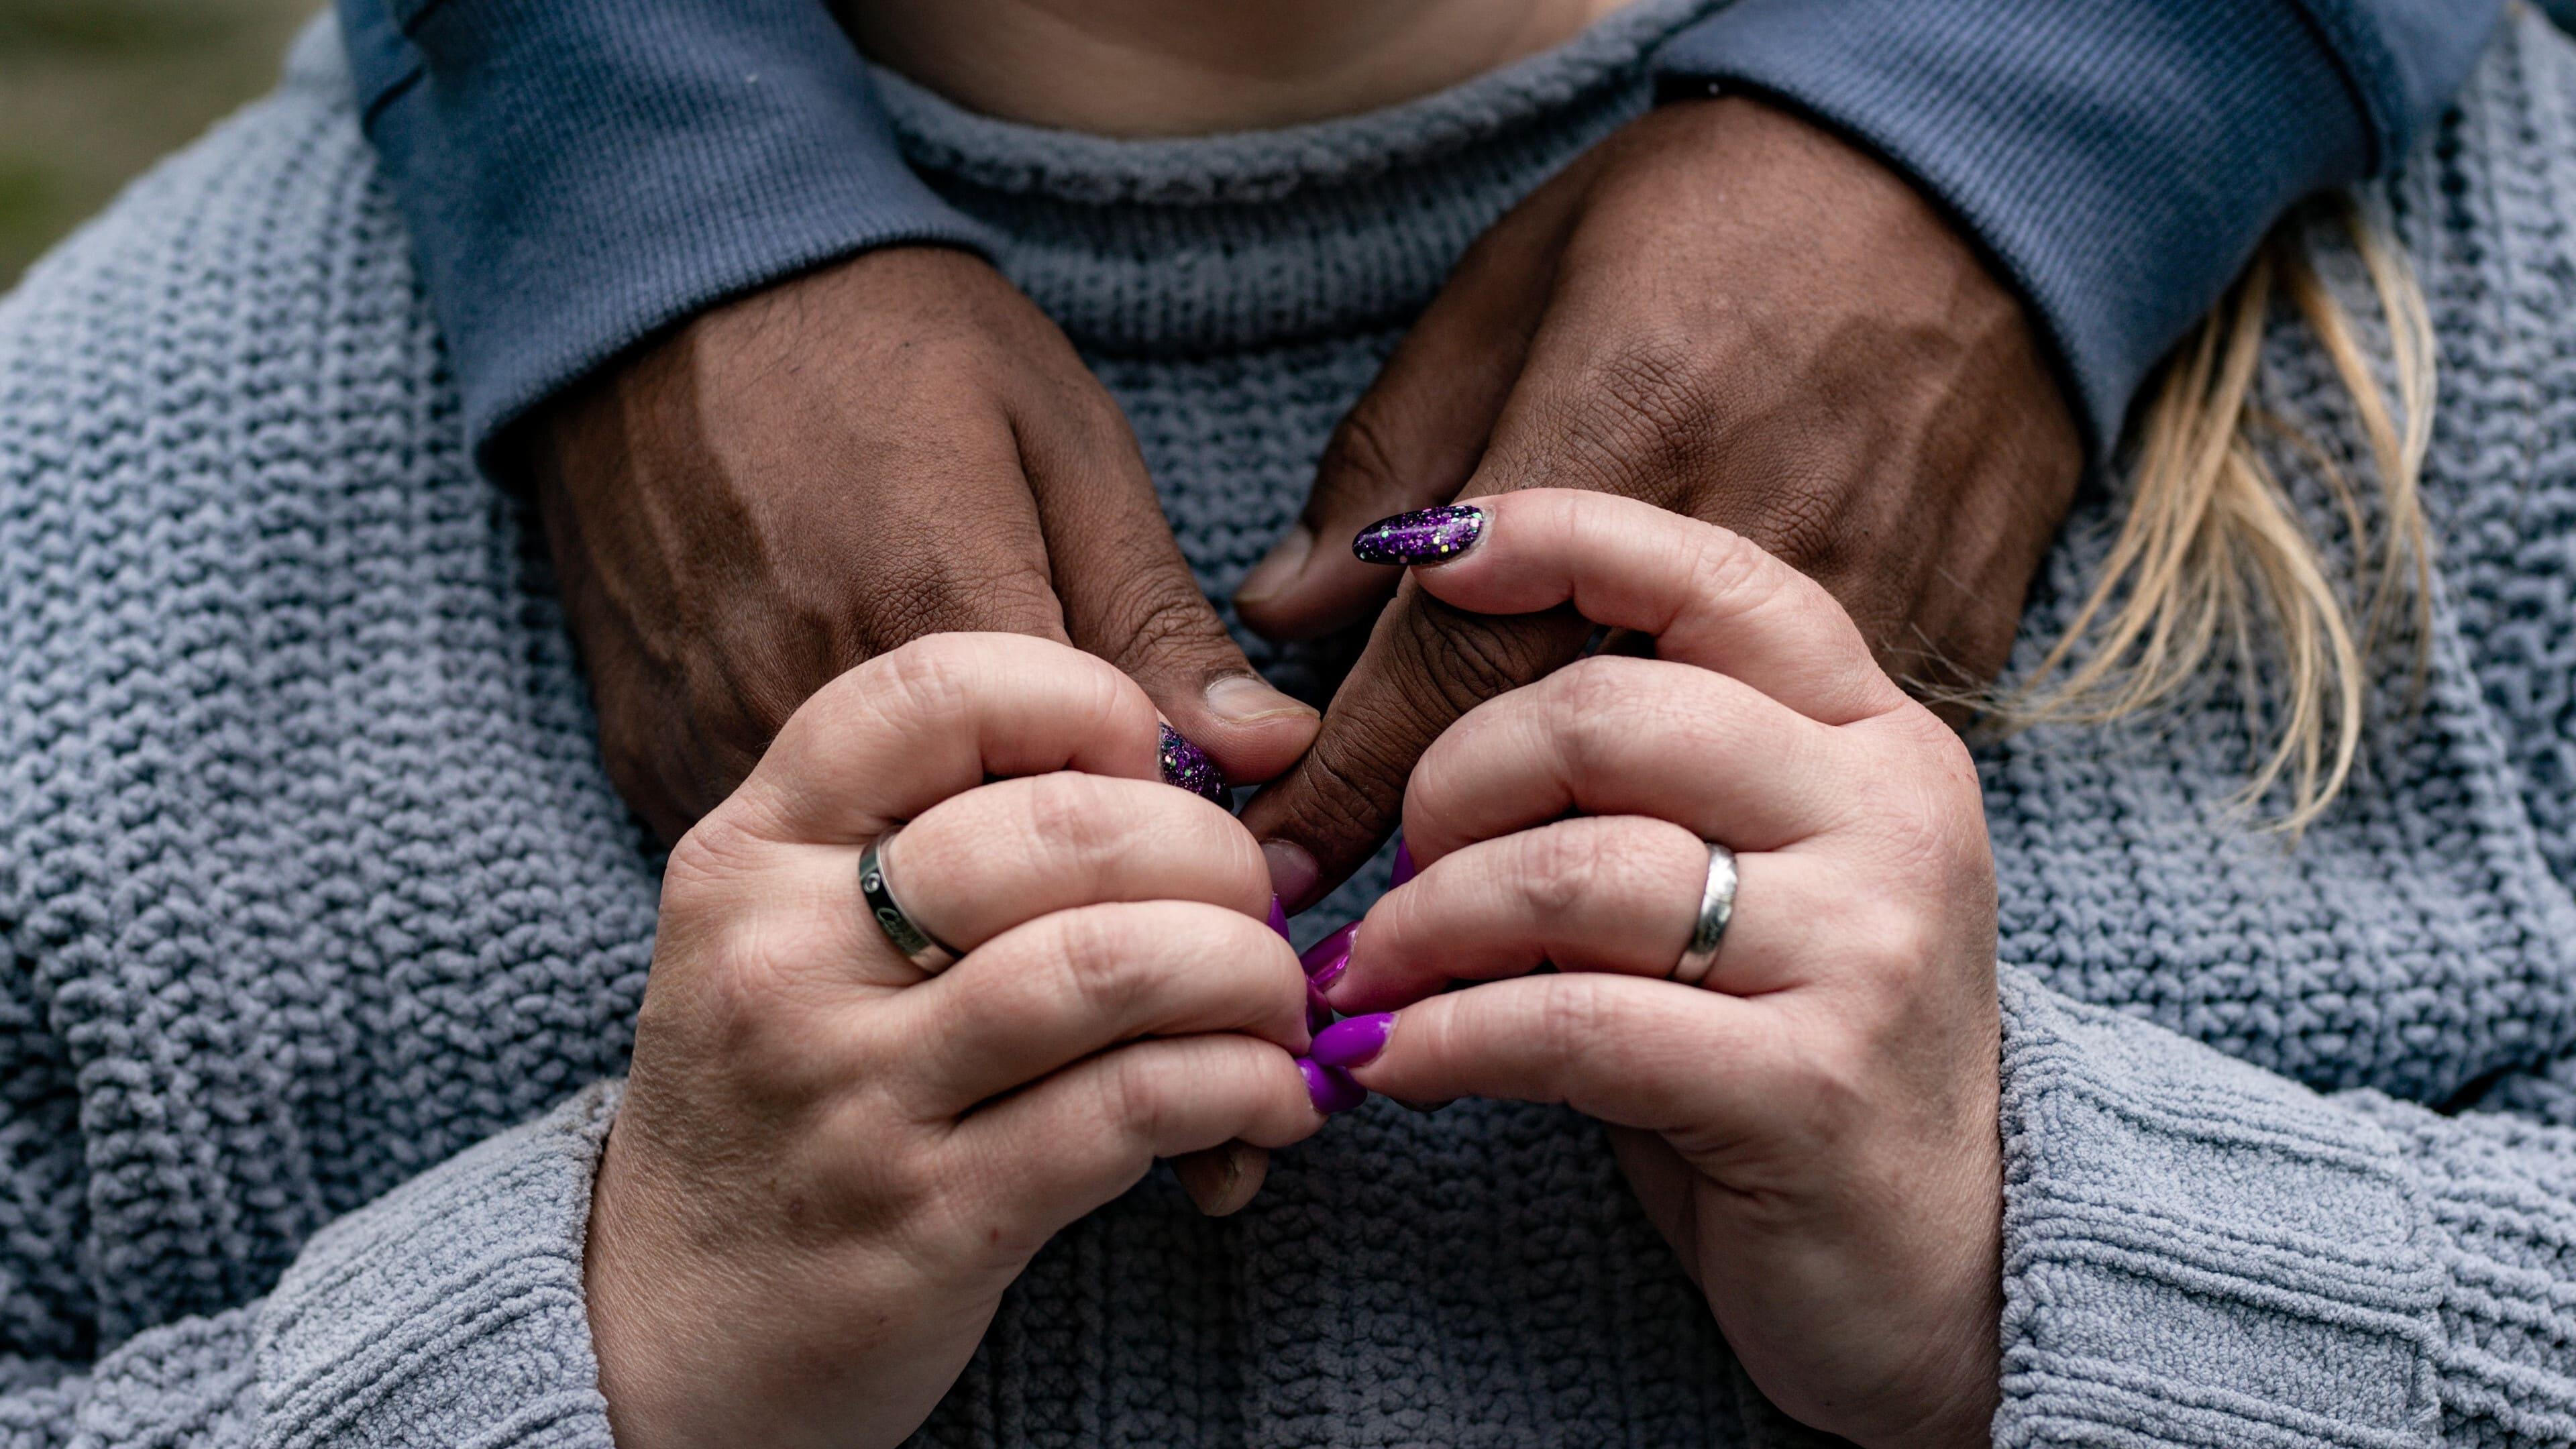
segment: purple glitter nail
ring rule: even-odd
[[[1353,552],[1363,562],[1399,565],[1424,565],[1441,563],[1463,554],[1481,538],[1489,515],[1473,505],[1454,504],[1409,512],[1378,521],[1359,531],[1352,543]]]
[[[1273,931],[1284,939],[1290,936],[1289,922],[1281,900],[1276,894],[1271,897],[1267,922]]]
[[[1309,1056],[1322,1066],[1345,1069],[1364,1065],[1373,1060],[1383,1051],[1395,1020],[1395,1014],[1382,1012],[1356,1016],[1336,1023],[1315,1034]]]
[[[1301,963],[1309,978],[1319,989],[1326,987],[1346,971],[1360,922],[1352,922],[1336,930],[1301,955]]]
[[[1166,724],[1160,730],[1160,764],[1163,781],[1189,791],[1221,806],[1228,804],[1228,782],[1205,753]]]
[[[1415,877],[1417,869],[1408,847],[1399,834],[1397,839],[1390,883],[1390,889],[1403,886]]]
[[[1297,1064],[1306,1081],[1312,1103],[1319,1113],[1329,1116],[1350,1110],[1366,1100],[1367,1093],[1345,1071],[1323,1065],[1306,1058],[1299,1058]]]

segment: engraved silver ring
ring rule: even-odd
[[[878,837],[864,848],[859,861],[859,886],[870,913],[899,954],[927,975],[937,975],[955,963],[960,955],[914,921],[899,902],[885,868],[883,851],[899,832],[899,827]]]

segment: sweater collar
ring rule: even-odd
[[[996,262],[1086,349],[1116,354],[1170,355],[1285,344],[1398,326],[1428,302],[1465,248],[1513,203],[1651,101],[1649,58],[1661,41],[1714,6],[1714,0],[1638,0],[1561,47],[1424,98],[1365,114],[1286,129],[1177,139],[1123,140],[1035,127],[972,113],[880,68],[875,80],[909,159],[944,196],[991,231]]]

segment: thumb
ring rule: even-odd
[[[1337,427],[1326,448],[1302,518],[1242,583],[1233,601],[1245,624],[1271,638],[1304,639],[1332,632],[1364,619],[1390,595],[1394,579],[1351,556],[1350,541],[1363,526],[1394,514],[1450,501],[1473,473],[1523,364],[1551,292],[1558,256],[1574,219],[1579,177],[1559,177],[1499,223],[1466,253],[1443,290],[1404,338],[1374,383]]]
[[[1093,417],[1048,431],[1023,426],[1022,445],[1068,635],[1076,646],[1110,662],[1141,686],[1174,731],[1200,751],[1228,783],[1268,780],[1285,770],[1309,745],[1319,724],[1317,710],[1271,687],[1255,670],[1198,584],[1173,535],[1132,434],[1104,392]]]

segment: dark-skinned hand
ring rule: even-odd
[[[1479,241],[1332,440],[1301,524],[1236,596],[1245,622],[1277,638],[1312,637],[1363,621],[1393,594],[1309,753],[1245,810],[1292,908],[1309,904],[1366,859],[1399,821],[1404,781],[1428,745],[1465,711],[1573,660],[1590,630],[1571,614],[1489,619],[1457,611],[1349,553],[1353,534],[1377,518],[1454,499],[1538,487],[1574,487],[1631,496],[1738,531],[1815,578],[1855,617],[1883,668],[1924,693],[1987,683],[2004,663],[2032,576],[2069,505],[2082,463],[2080,433],[2023,307],[1942,213],[1880,162],[1800,118],[1752,99],[1672,101],[1625,127],[1529,197]]]
[[[1315,713],[1259,680],[1195,582],[1170,530],[1126,419],[1056,326],[987,263],[962,252],[915,247],[876,251],[715,310],[592,380],[535,420],[524,439],[570,624],[590,673],[607,770],[623,795],[667,841],[677,839],[743,781],[785,722],[812,693],[858,664],[929,634],[1018,632],[1074,645],[1110,662],[1142,686],[1164,718],[1234,780],[1269,780],[1296,758],[1316,733]],[[1247,1204],[1266,1174],[1267,1153],[1240,1143],[1175,1160],[1182,1183],[1204,1210],[1221,1215]]]
[[[1261,683],[1195,582],[1168,526],[1127,421],[1057,327],[988,264],[964,252],[913,246],[876,251],[715,310],[589,382],[538,418],[525,440],[573,633],[591,675],[608,769],[625,798],[667,839],[675,839],[741,783],[786,719],[817,689],[857,664],[930,633],[1007,631],[1071,643],[1114,664],[1144,687],[1167,721],[1234,779],[1271,779],[1312,740],[1314,712]]]

